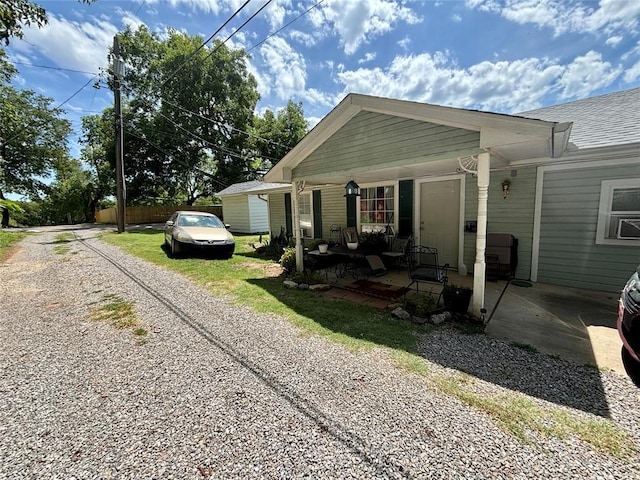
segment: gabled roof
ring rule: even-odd
[[[221,197],[233,195],[255,195],[267,192],[273,190],[278,190],[283,188],[283,183],[271,183],[254,180],[234,184],[215,194]]]
[[[560,125],[556,122],[501,114],[434,105],[423,103],[357,94],[349,94],[327,115],[279,162],[264,176],[265,180],[291,182],[293,170],[361,112],[369,112],[455,128],[480,133],[480,140],[476,148],[462,155],[473,155],[482,151],[491,150],[505,161],[539,157],[556,157],[562,155],[570,130],[570,124]],[[455,160],[460,154],[452,152],[451,158]],[[425,157],[425,163],[432,159]],[[441,156],[447,156],[442,151]]]
[[[640,142],[640,87],[628,90],[617,92],[538,109],[518,114],[526,117],[560,122],[567,121],[573,122],[570,141],[575,147],[570,146],[569,150],[577,148],[581,149],[599,147],[629,144]]]

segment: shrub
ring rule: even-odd
[[[364,233],[360,235],[360,245],[372,251],[376,252],[380,252],[388,250],[387,238],[384,232],[376,231],[378,232],[370,232]]]
[[[435,298],[429,294],[417,294],[406,299],[404,307],[406,311],[416,316],[426,318],[438,310],[438,307]]]
[[[295,272],[296,268],[296,251],[294,247],[286,247],[279,261],[284,271],[288,273]]]

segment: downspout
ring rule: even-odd
[[[483,312],[485,296],[485,279],[486,265],[485,261],[488,202],[488,190],[490,178],[490,153],[485,152],[478,155],[477,168],[478,200],[477,228],[476,245],[476,255],[474,267],[474,281],[472,305],[472,312],[474,316],[480,318]]]
[[[292,193],[291,197],[292,201],[292,226],[295,239],[296,263],[296,270],[299,272],[303,272],[304,268],[303,257],[303,245],[301,237],[300,219],[299,212],[299,190],[304,189],[304,183],[301,184],[297,181],[292,181]]]

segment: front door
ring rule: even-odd
[[[420,214],[419,237],[420,245],[438,248],[439,263],[443,264],[448,263],[452,269],[456,270],[458,266],[460,223],[460,179],[454,179],[421,183],[420,194]]]

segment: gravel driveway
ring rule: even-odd
[[[97,229],[79,229],[67,252],[55,253],[57,230],[53,229],[27,237],[7,263],[0,265],[1,290],[0,331],[0,478],[75,479],[102,478],[186,478],[426,478],[433,479],[554,478],[640,479],[638,457],[622,460],[603,454],[576,438],[543,438],[526,444],[501,429],[493,418],[442,393],[424,378],[398,370],[385,349],[354,353],[315,336],[305,336],[281,317],[258,314],[211,295],[181,277],[134,258],[96,239]],[[447,374],[461,368],[474,376],[478,390],[488,397],[510,391],[525,392],[539,404],[551,406],[550,395],[585,417],[604,412],[639,440],[640,392],[624,377],[517,349],[483,336],[467,336],[445,331],[425,336],[422,348],[429,371]],[[133,300],[143,327],[150,331],[144,342],[129,329],[119,330],[89,317],[108,298]]]

